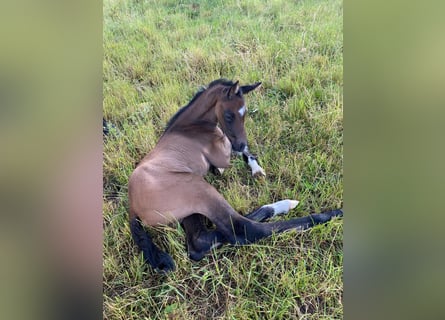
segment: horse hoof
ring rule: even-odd
[[[154,268],[156,272],[165,274],[169,272],[175,271],[175,264],[173,260],[167,253],[163,252],[158,256],[159,260],[155,268]]]
[[[289,200],[290,202],[290,209],[288,210],[294,209],[299,203],[299,201],[297,200]]]
[[[261,177],[266,177],[266,174],[264,170],[260,167],[259,167],[254,171],[252,171],[252,176],[256,178]]]

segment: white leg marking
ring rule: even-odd
[[[264,170],[259,165],[255,159],[249,157],[248,160],[248,165],[251,167],[252,171],[252,175],[255,176],[259,175],[262,176],[266,176],[266,174]]]
[[[266,205],[272,207],[274,210],[274,216],[276,215],[288,213],[291,209],[295,208],[299,203],[299,201],[297,200],[291,200],[285,199],[287,200],[282,200],[274,203],[272,204]]]
[[[248,164],[251,168],[252,170],[252,174],[254,177],[257,176],[264,176],[265,178],[266,174],[265,171],[261,168],[256,160],[250,153],[247,146],[246,145],[242,153],[239,154],[242,155],[244,154],[248,159]]]
[[[217,168],[218,171],[220,175],[222,175],[225,169],[223,168]]]

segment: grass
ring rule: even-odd
[[[343,222],[338,220],[302,233],[292,231],[269,238],[245,247],[222,247],[199,262],[189,261],[185,248],[184,232],[178,225],[151,231],[157,242],[171,254],[177,264],[177,271],[167,275],[157,274],[143,264],[141,256],[131,239],[127,218],[127,180],[138,161],[153,148],[170,117],[193,97],[199,87],[221,77],[238,80],[243,84],[263,81],[261,89],[247,96],[248,115],[246,125],[251,151],[257,155],[268,176],[264,179],[254,180],[241,158],[233,158],[231,167],[221,177],[207,176],[208,181],[218,189],[237,211],[247,213],[262,205],[286,198],[301,200],[299,206],[281,220],[342,206],[343,87],[342,48],[342,1],[303,1],[169,1],[105,0],[104,5],[104,57],[103,66],[104,88],[104,117],[115,126],[104,142],[104,246],[103,251],[104,319],[338,319],[343,317],[342,294]]]

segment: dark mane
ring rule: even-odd
[[[220,78],[220,79],[215,80],[211,82],[208,86],[209,88],[219,84],[226,86],[233,86],[234,84],[234,82],[230,80],[224,78]]]
[[[198,91],[192,99],[187,105],[180,108],[172,117],[168,122],[165,129],[164,133],[174,124],[181,114],[191,106],[200,96],[206,89],[205,86]]]
[[[211,82],[207,87],[202,87],[195,95],[192,99],[187,105],[180,108],[172,117],[168,122],[164,131],[164,135],[167,132],[176,121],[182,113],[186,110],[200,97],[202,93],[208,89],[217,85],[231,86],[235,83],[229,80],[224,78],[220,78]]]

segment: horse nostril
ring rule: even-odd
[[[240,142],[239,148],[240,146],[239,150],[240,152],[244,151],[244,150],[246,146],[246,144],[242,142],[241,144]]]

